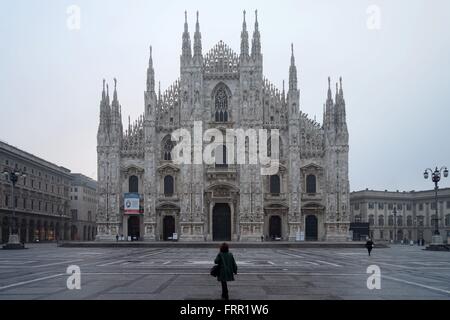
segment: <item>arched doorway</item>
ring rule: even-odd
[[[308,241],[317,241],[318,239],[318,226],[317,217],[314,215],[307,215],[305,221],[305,240]]]
[[[28,236],[29,242],[34,242],[35,240],[35,224],[34,220],[30,220],[29,223],[29,234]]]
[[[281,217],[277,215],[274,215],[270,217],[269,224],[269,235],[270,239],[281,238],[282,230]]]
[[[2,243],[6,243],[8,242],[9,234],[9,222],[7,217],[4,217],[2,223]]]
[[[213,225],[213,241],[231,241],[231,211],[229,205],[225,203],[219,203],[214,206],[213,211],[213,217],[212,221]]]
[[[139,240],[140,236],[140,220],[138,215],[133,215],[128,218],[128,236],[132,237],[131,238],[131,240]]]
[[[20,242],[24,243],[27,242],[27,232],[26,226],[27,228],[27,223],[26,219],[22,219],[22,221],[20,227]]]
[[[165,216],[163,220],[163,240],[165,241],[169,240],[169,236],[171,239],[173,235],[174,232],[175,234],[175,220],[173,216],[167,215],[169,216]]]
[[[76,226],[74,225],[72,225],[71,230],[71,239],[72,241],[76,240],[80,240],[78,238],[78,231]]]

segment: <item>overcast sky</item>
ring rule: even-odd
[[[96,178],[96,135],[98,126],[102,79],[106,78],[112,88],[114,76],[118,78],[118,93],[125,125],[129,114],[133,120],[144,111],[143,93],[145,89],[149,46],[152,45],[156,79],[164,90],[179,76],[179,61],[185,9],[188,13],[189,28],[192,38],[195,25],[195,11],[199,10],[204,53],[221,39],[239,53],[243,9],[247,10],[247,24],[250,36],[253,32],[254,10],[257,8],[264,62],[264,75],[281,89],[283,79],[287,81],[290,58],[290,43],[294,43],[302,110],[322,123],[322,107],[326,97],[328,75],[334,83],[342,75],[350,139],[349,170],[351,190],[369,189],[390,190],[420,190],[432,188],[432,182],[423,179],[423,169],[432,166],[450,165],[450,0],[386,1],[345,0],[337,1],[160,1],[105,1],[18,0],[1,2],[0,9],[0,139],[54,163]],[[67,11],[72,4],[80,9],[80,29],[75,28],[73,11]],[[449,178],[442,180],[441,187],[450,187]]]

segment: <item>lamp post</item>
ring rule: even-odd
[[[24,245],[19,241],[19,237],[17,233],[16,226],[15,211],[16,205],[14,195],[14,188],[20,177],[24,178],[27,176],[21,171],[17,170],[10,170],[6,169],[3,173],[6,179],[11,183],[13,212],[12,217],[12,223],[9,228],[9,234],[8,243],[2,249],[24,249]]]
[[[393,223],[394,221],[394,242],[395,244],[397,239],[396,227],[396,223],[397,221],[396,216],[397,212],[396,210],[396,206],[394,206],[393,211],[394,219]]]
[[[433,172],[433,170],[429,168],[425,169],[424,174],[424,179],[428,179],[429,175],[429,171],[432,175],[432,181],[434,182],[435,186],[434,190],[435,190],[435,228],[434,233],[432,239],[432,243],[435,244],[442,244],[443,242],[441,235],[440,237],[438,222],[439,221],[438,214],[438,197],[437,192],[439,187],[438,186],[438,182],[440,181],[442,172],[445,178],[448,177],[448,171],[447,167],[443,166],[439,170],[437,166]]]

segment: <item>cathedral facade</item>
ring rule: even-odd
[[[221,40],[207,53],[203,54],[198,14],[192,46],[186,17],[182,39],[182,51],[180,59],[180,77],[166,91],[156,90],[151,48],[144,96],[145,104],[143,114],[124,131],[115,80],[113,96],[110,103],[109,91],[104,80],[100,110],[100,120],[97,137],[98,169],[98,187],[97,240],[115,240],[117,235],[145,241],[175,240],[184,241],[252,241],[283,240],[344,241],[348,239],[349,219],[348,138],[342,80],[333,97],[328,78],[328,90],[323,112],[323,123],[319,124],[301,111],[300,95],[293,49],[290,63],[288,88],[277,89],[263,74],[263,59],[257,13],[250,47],[244,12],[239,55]],[[173,141],[171,134],[182,127],[193,134],[195,123],[200,123],[203,131],[214,128],[224,132],[229,129],[279,130],[279,151],[267,154],[278,158],[278,171],[264,176],[260,171],[261,164],[235,164],[225,144],[212,152],[216,163],[179,163],[174,160],[174,148],[180,141]],[[127,199],[131,194],[138,202],[138,209],[129,212]],[[245,153],[254,145],[248,136]],[[259,147],[266,142],[270,148],[270,141],[258,141]]]

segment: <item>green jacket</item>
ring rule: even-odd
[[[217,278],[218,281],[234,281],[234,274],[237,274],[237,266],[233,256],[231,252],[224,253],[220,252],[217,256],[214,261],[214,263],[219,265],[219,274]]]

